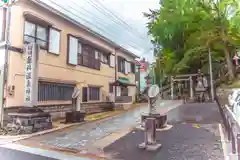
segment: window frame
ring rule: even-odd
[[[42,102],[57,101],[63,102],[67,101],[71,101],[72,99],[72,94],[76,85],[77,84],[68,84],[55,82],[39,81],[38,82],[38,86],[39,90],[38,91],[38,102]],[[56,93],[58,94],[55,94]]]
[[[94,86],[88,86],[88,100],[91,101],[100,101],[100,94],[101,90],[100,92],[101,88],[102,87]],[[93,89],[98,89],[97,92],[97,97],[92,97],[96,95],[91,95],[91,94],[93,91]]]
[[[125,65],[126,61],[127,63],[126,59],[120,56],[119,55],[117,61],[118,65],[117,63],[118,68],[118,72],[125,74],[126,74],[125,71],[126,70]]]
[[[79,51],[79,45],[78,47],[78,51],[77,55],[78,63],[77,65],[82,66],[93,69],[100,70],[101,66],[101,64],[100,59],[95,58],[95,48],[88,44],[84,43],[81,42],[82,41],[78,39],[78,44],[80,43],[81,45],[81,51]],[[86,55],[84,51],[83,51],[85,48],[87,53]],[[88,51],[90,50],[93,52],[87,52]],[[87,64],[85,64],[85,60],[84,62],[85,59]],[[89,49],[87,51],[86,47],[87,48]]]
[[[100,59],[101,63],[108,65],[110,65],[110,55],[112,54],[108,54],[104,52],[100,51],[97,49],[96,49],[98,52],[99,53],[98,58]],[[105,58],[107,59],[104,59]],[[105,62],[105,60],[106,60],[106,61]]]
[[[48,41],[47,45],[48,43],[47,47],[48,53],[50,53],[54,55],[59,56],[61,52],[61,30],[57,28],[51,26],[49,27],[48,28]],[[59,34],[59,53],[56,53],[49,51],[50,41],[50,31],[51,29],[56,31],[59,32],[60,36]]]
[[[35,43],[38,40],[46,43],[46,46],[41,46],[40,44],[40,48],[46,50],[48,50],[49,42],[49,28],[50,28],[49,26],[45,26],[35,22],[31,21],[25,19],[24,22],[23,38],[23,43],[26,44],[30,43],[32,42],[28,42],[25,40],[25,36],[28,37],[33,38]],[[34,36],[33,36],[26,34],[25,35],[26,23],[27,22],[35,25],[34,30],[35,28],[34,32]],[[41,39],[37,37],[37,30],[38,26],[42,27],[42,28],[46,29],[46,40]]]
[[[130,63],[131,67],[131,73],[136,73],[136,67],[135,63],[132,62]]]

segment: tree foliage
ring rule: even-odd
[[[196,73],[198,69],[204,67],[208,62],[208,52],[210,49],[214,62],[221,62],[225,61],[227,65],[230,78],[234,78],[234,72],[232,64],[232,57],[236,52],[240,43],[240,19],[239,2],[234,0],[161,0],[159,10],[150,10],[149,13],[143,13],[149,20],[148,26],[149,32],[153,38],[153,42],[157,48],[158,57],[157,62],[157,68],[162,69],[164,74],[189,73]]]

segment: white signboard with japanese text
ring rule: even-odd
[[[27,45],[25,50],[26,62],[25,73],[25,77],[24,96],[24,103],[26,107],[32,107],[37,105],[38,87],[38,63],[39,49],[39,45],[35,43],[31,43]]]

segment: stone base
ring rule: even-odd
[[[76,123],[83,122],[85,117],[85,113],[80,111],[74,111],[70,112],[67,112],[66,115],[66,119],[65,123]]]
[[[156,129],[157,132],[162,131],[170,130],[173,126],[168,124],[165,126],[166,127]],[[140,126],[135,127],[135,129],[136,129],[144,131],[146,129],[140,125]]]
[[[166,127],[167,123],[167,115],[153,114],[145,114],[147,115],[142,115],[141,120],[141,124],[143,128],[145,124],[145,119],[148,118],[154,118],[156,119],[155,123],[156,121],[156,129],[160,129]]]
[[[162,145],[160,144],[154,143],[156,144],[147,144],[144,142],[138,145],[140,146],[137,146],[141,149],[144,149],[148,151],[155,151],[159,149]]]
[[[36,132],[52,128],[52,122],[51,115],[48,113],[43,111],[43,110],[33,107],[24,107],[20,109],[15,113],[10,113],[8,114],[11,120],[11,121],[7,123],[7,128],[9,128],[10,130],[14,130],[18,133],[16,134],[23,134]]]

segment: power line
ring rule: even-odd
[[[69,11],[69,8],[67,9],[64,7],[63,7],[51,0],[47,0],[49,1],[55,5],[59,8],[65,10],[65,11],[70,13],[80,19],[93,26],[99,30],[103,32],[105,32],[105,30],[104,30],[101,28],[100,28],[93,23],[85,19],[74,13]],[[133,44],[126,44],[132,47],[133,48],[138,50],[138,47],[137,46],[133,46]],[[111,33],[110,31],[108,34],[112,34],[112,36],[116,36],[116,35]],[[73,9],[76,10],[70,6],[67,6]],[[102,25],[100,22],[99,25]]]
[[[95,18],[101,21],[100,23],[101,23],[100,25],[104,24],[101,22],[104,21],[97,16],[91,12],[82,7],[74,1],[72,1],[76,7],[77,6],[78,6],[81,7],[81,9],[90,14],[92,14],[96,17],[94,17],[95,20]],[[118,23],[114,22],[114,23],[118,25],[118,27],[122,27],[124,29],[126,28],[122,25]],[[133,35],[133,36],[137,36],[134,34],[132,33],[134,32],[127,30],[128,32],[129,33]],[[100,9],[96,7],[96,9],[102,13]],[[145,40],[141,42],[144,42],[144,44],[146,39],[141,38],[143,39],[141,40]],[[105,14],[103,14],[107,16],[108,19],[109,17],[109,16]],[[139,36],[138,36],[134,38],[139,38]],[[99,25],[99,22],[97,22],[98,23]]]
[[[98,0],[95,1],[91,0],[86,0],[86,2],[93,6],[95,8],[100,12],[102,13],[112,20],[116,23],[126,27],[124,28],[126,28],[131,31],[132,34],[135,33],[135,36],[138,31],[139,36],[138,34],[137,36],[143,39],[147,36],[141,34],[136,28],[134,28],[126,22],[123,20],[117,15],[113,12],[111,11],[107,8]]]

